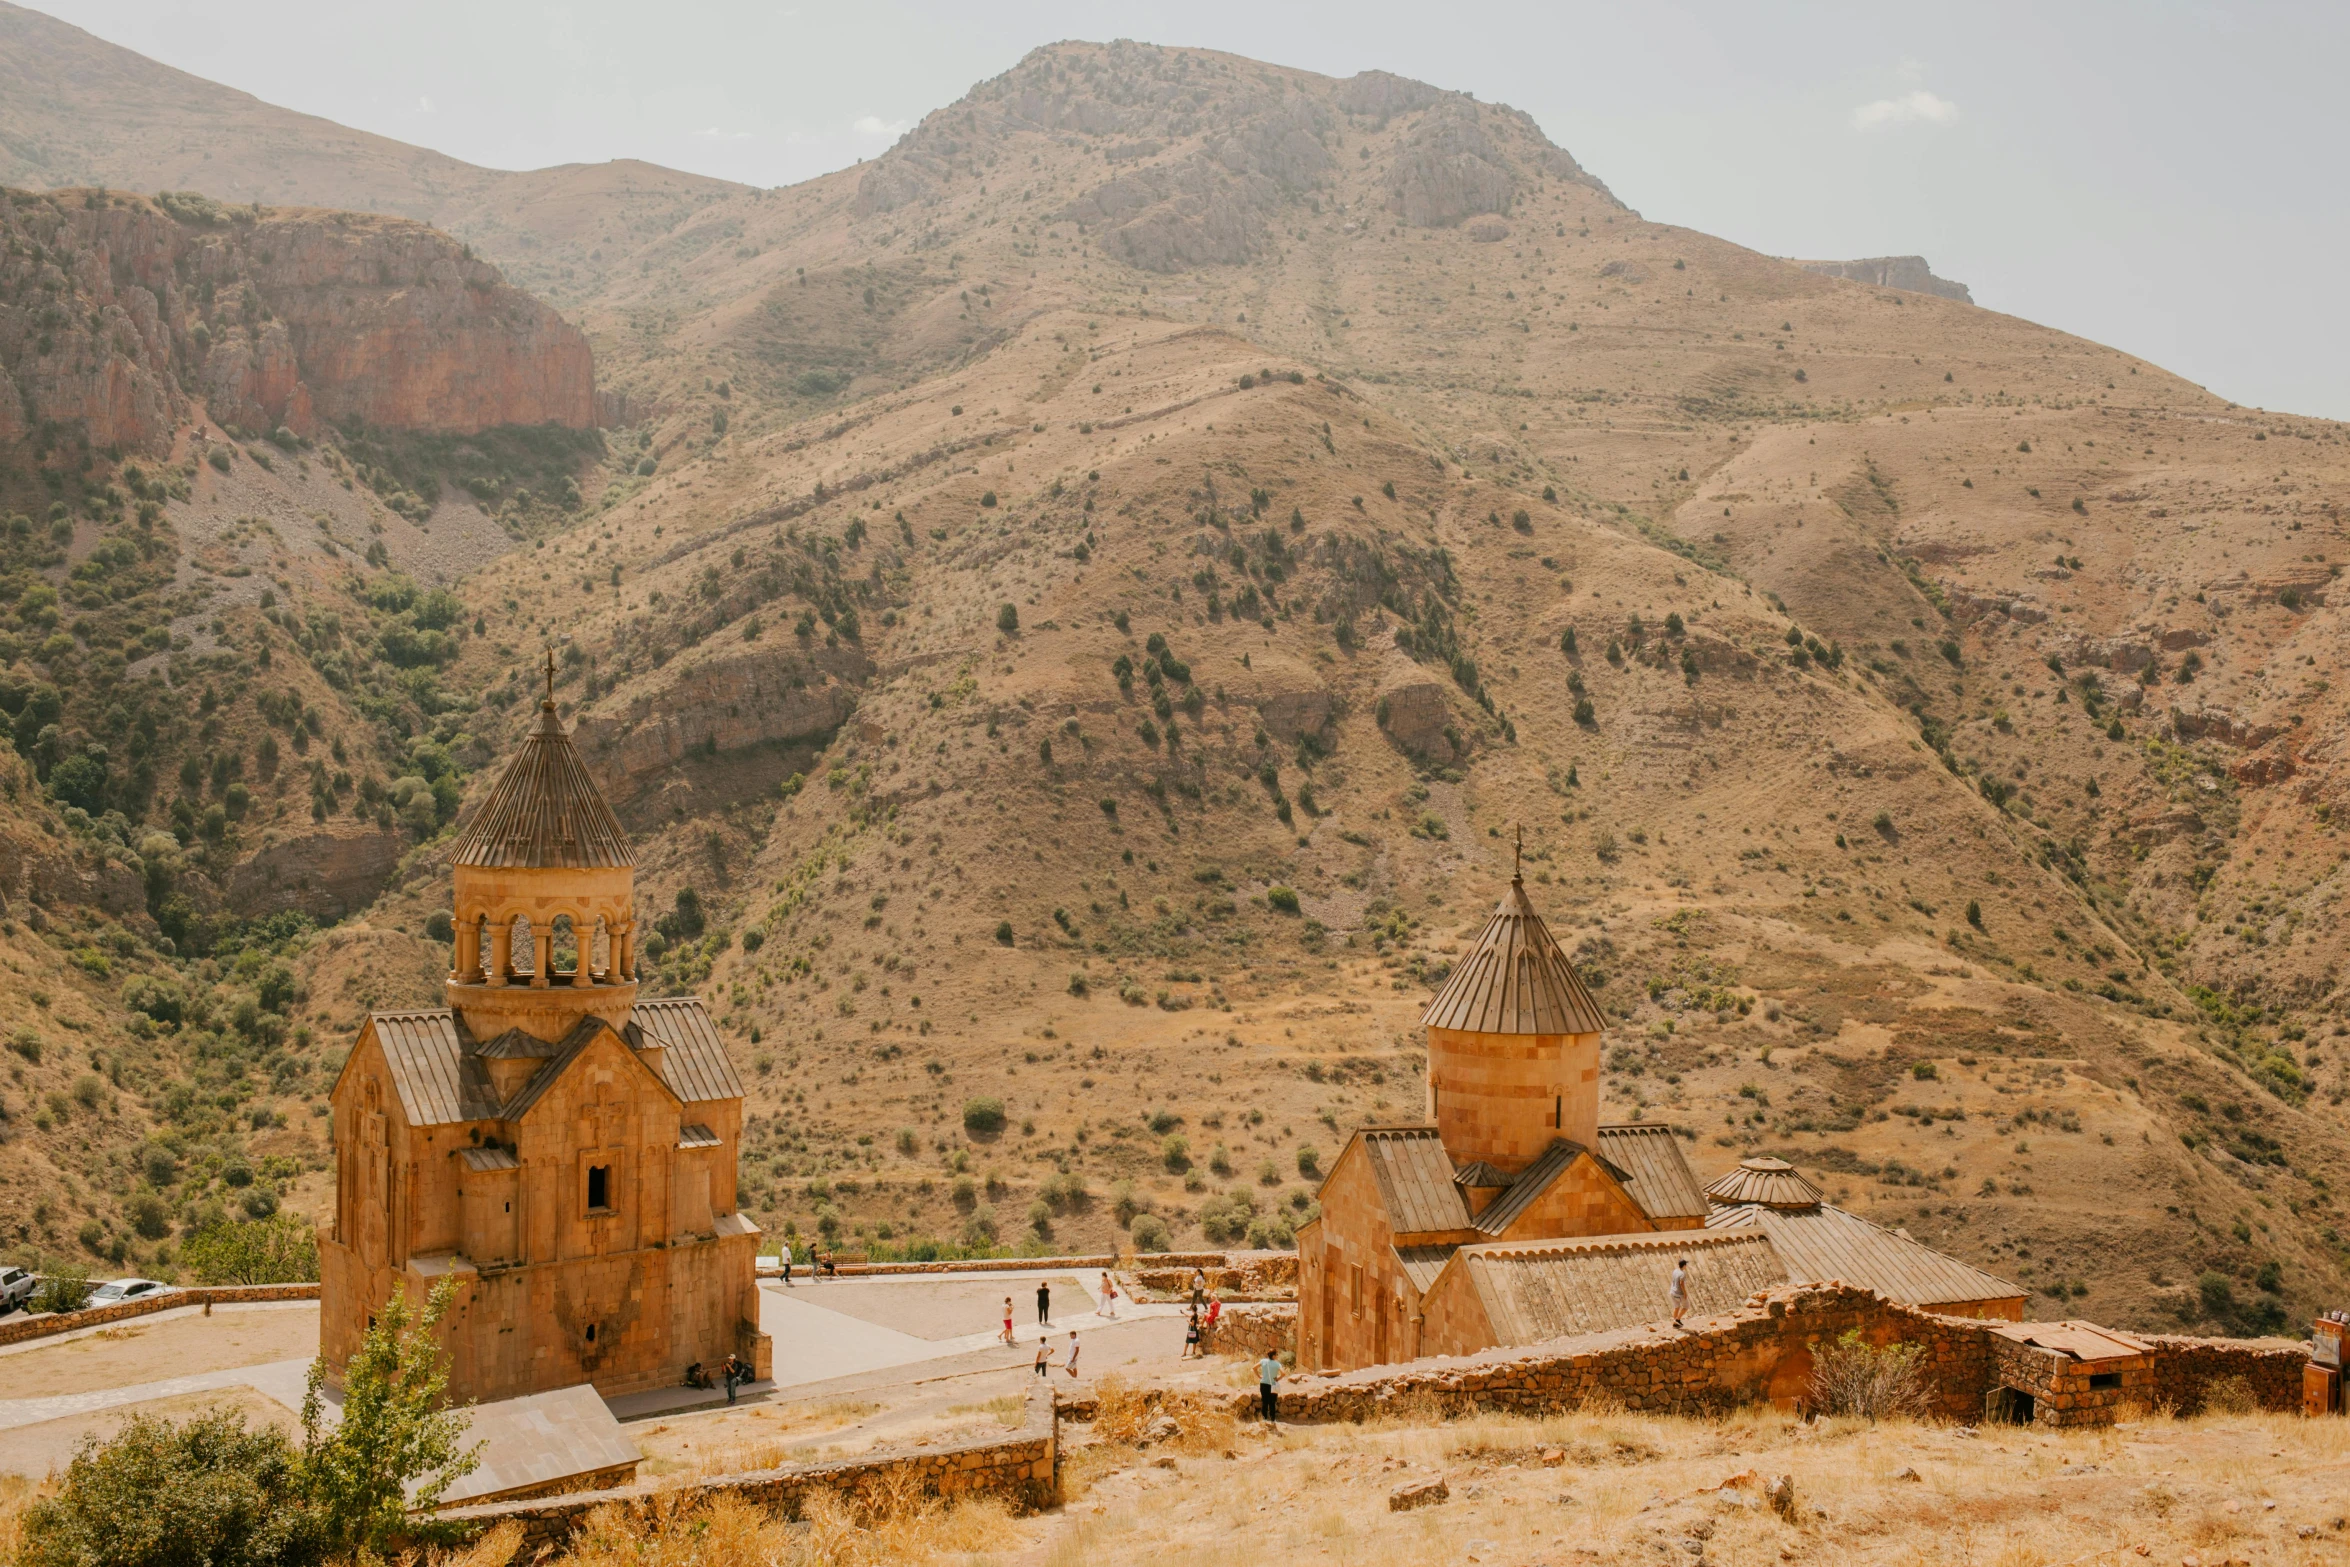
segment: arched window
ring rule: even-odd
[[[551,940],[552,960],[549,969],[550,978],[575,973],[580,959],[579,943],[572,917],[568,914],[558,914],[552,923]]]

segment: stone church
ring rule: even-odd
[[[1939,1313],[2021,1319],[2025,1291],[1831,1205],[1782,1160],[1749,1157],[1702,1190],[1672,1129],[1659,1123],[1601,1123],[1599,1092],[1604,1017],[1513,875],[1509,892],[1426,1010],[1428,1121],[1356,1130],[1334,1161],[1319,1193],[1320,1217],[1299,1231],[1299,1366],[1332,1371],[1626,1327],[1665,1318],[1671,1270],[1687,1258],[1692,1315],[1727,1309],[1774,1283],[1839,1279]]]
[[[321,1356],[337,1374],[395,1289],[418,1304],[441,1279],[456,1281],[456,1299],[443,1323],[453,1400],[487,1402],[589,1382],[604,1397],[682,1383],[687,1366],[737,1355],[765,1379],[772,1359],[753,1280],[758,1229],[735,1205],[743,1087],[701,999],[638,999],[632,857],[622,828],[589,777],[553,707],[551,666],[538,722],[453,849],[454,955],[444,1008],[369,1016],[331,1093],[338,1181],[334,1219],[321,1233]]]

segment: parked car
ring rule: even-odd
[[[38,1286],[37,1276],[29,1269],[11,1266],[0,1268],[0,1316],[27,1305]]]
[[[150,1298],[160,1294],[175,1292],[176,1287],[159,1281],[136,1278],[124,1278],[103,1283],[94,1289],[87,1300],[85,1309]]]

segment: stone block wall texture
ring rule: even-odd
[[[315,1282],[266,1285],[190,1286],[166,1295],[73,1312],[17,1316],[0,1322],[0,1346],[25,1342],[90,1327],[190,1306],[216,1304],[319,1299],[320,1286]]]
[[[1268,1352],[1296,1354],[1297,1309],[1293,1304],[1261,1303],[1226,1306],[1206,1347],[1213,1353],[1255,1361]]]
[[[2222,1340],[2163,1335],[2147,1339],[2155,1348],[2147,1401],[2185,1416],[2200,1413],[2213,1387],[2232,1378],[2241,1380],[2260,1409],[2275,1410],[2300,1407],[2302,1370],[2309,1362],[2306,1346],[2292,1340]]]
[[[1282,1414],[1285,1421],[1360,1421],[1397,1408],[1431,1408],[1447,1415],[1487,1409],[1549,1414],[1601,1403],[1645,1411],[1701,1413],[1766,1401],[1793,1408],[1809,1396],[1814,1350],[1854,1330],[1869,1344],[1914,1343],[1924,1348],[1922,1370],[1933,1414],[1971,1422],[1982,1418],[1987,1393],[1998,1383],[1997,1337],[1984,1322],[1923,1313],[1860,1289],[1834,1284],[1783,1288],[1757,1294],[1745,1308],[1692,1322],[1683,1335],[1637,1327],[1520,1348],[1333,1374],[1299,1376],[1283,1384]],[[2262,1409],[2298,1408],[2302,1347],[2288,1342],[2156,1339],[2145,1384],[2153,1400],[2190,1413],[2221,1378],[2240,1377]],[[1234,1414],[1253,1419],[1254,1396],[1235,1396]],[[2090,1418],[2113,1418],[2109,1402]]]
[[[984,1437],[932,1447],[887,1449],[846,1459],[713,1477],[680,1486],[638,1484],[603,1491],[575,1492],[554,1498],[515,1500],[448,1509],[439,1516],[475,1536],[510,1520],[520,1524],[524,1538],[516,1560],[529,1561],[542,1551],[560,1549],[597,1508],[609,1505],[647,1514],[657,1498],[665,1502],[682,1495],[706,1499],[729,1494],[795,1520],[813,1495],[829,1491],[853,1505],[895,1496],[910,1480],[924,1495],[950,1499],[996,1495],[1022,1511],[1048,1506],[1058,1495],[1058,1410],[1050,1389],[1029,1392],[1022,1426],[1001,1437]]]
[[[2122,1407],[2151,1405],[2154,1356],[2126,1356],[2092,1363],[1999,1336],[1991,1337],[1993,1387],[2016,1389],[2033,1397],[2033,1423],[2045,1426],[2111,1425]]]

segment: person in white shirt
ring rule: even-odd
[[[1118,1293],[1115,1283],[1110,1274],[1105,1271],[1101,1276],[1101,1297],[1097,1307],[1096,1315],[1113,1319],[1117,1317],[1116,1304]]]
[[[1673,1326],[1680,1330],[1690,1302],[1687,1274],[1688,1260],[1683,1258],[1677,1261],[1670,1278],[1669,1297]]]

